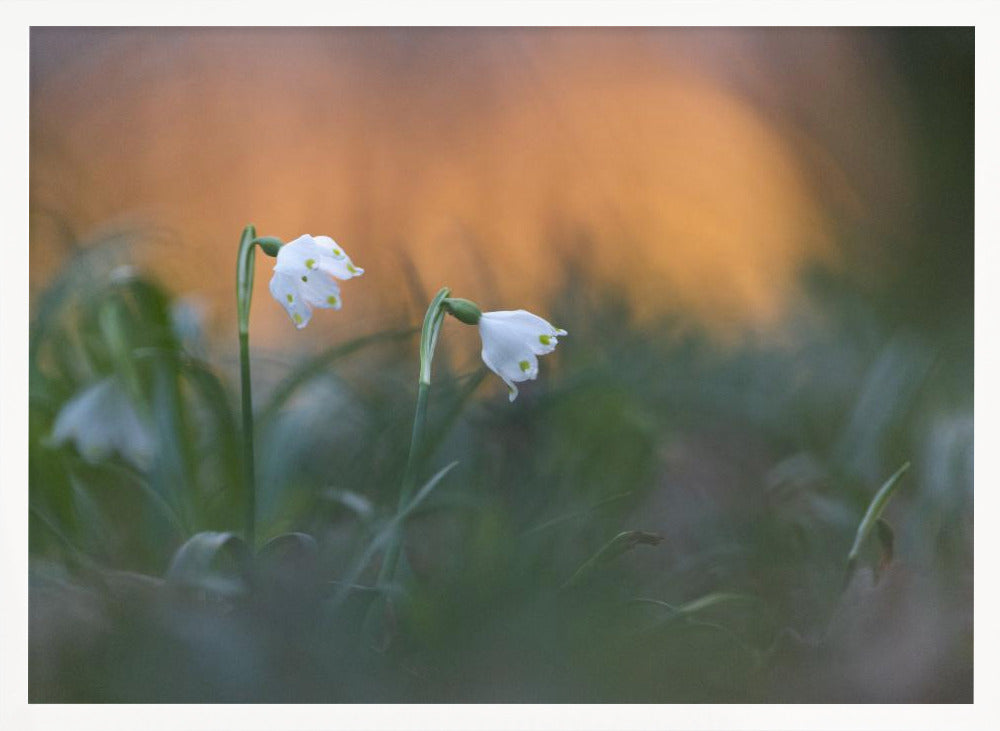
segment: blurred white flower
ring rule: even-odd
[[[144,420],[131,401],[125,388],[118,378],[111,376],[87,387],[72,397],[62,408],[56,418],[50,442],[56,447],[71,441],[82,457],[91,462],[101,461],[115,453],[144,471],[150,466],[156,450],[156,441],[151,425]]]
[[[172,330],[187,352],[203,358],[207,352],[206,343],[205,328],[208,310],[208,305],[202,297],[191,295],[184,295],[172,301],[170,305],[169,313]]]
[[[478,324],[483,345],[482,358],[485,364],[506,382],[509,390],[509,400],[514,401],[518,394],[516,383],[536,379],[538,372],[538,356],[552,352],[558,343],[558,337],[568,335],[567,331],[555,327],[542,318],[524,310],[488,312],[483,313]]]
[[[308,324],[314,307],[340,309],[342,305],[339,287],[335,279],[346,280],[363,274],[364,270],[355,266],[344,250],[329,237],[304,235],[280,247],[269,288],[272,295],[286,310],[297,328],[301,329]]]
[[[125,283],[131,280],[137,279],[140,275],[138,270],[134,265],[128,264],[123,264],[114,268],[109,274],[109,281],[113,284],[118,284]]]

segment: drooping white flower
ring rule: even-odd
[[[555,327],[544,319],[525,310],[484,312],[478,323],[483,346],[482,359],[487,366],[505,381],[509,390],[509,401],[514,401],[518,394],[516,383],[536,379],[538,372],[538,356],[552,352],[558,343],[558,337],[568,335],[567,331]]]
[[[269,287],[271,294],[286,310],[297,328],[301,329],[309,322],[313,308],[341,309],[342,304],[339,285],[336,280],[347,280],[363,274],[364,270],[355,266],[342,247],[327,236],[312,236],[307,234],[281,246],[277,254],[274,272]]]
[[[72,441],[82,457],[88,461],[95,462],[105,459],[116,453],[140,469],[145,469],[150,466],[156,450],[156,441],[152,426],[140,415],[131,401],[125,387],[117,377],[111,376],[89,386],[72,397],[62,408],[56,418],[50,441],[55,447]]]

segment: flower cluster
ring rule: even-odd
[[[304,235],[278,248],[270,289],[271,294],[286,310],[297,328],[304,328],[311,319],[313,308],[340,309],[342,304],[338,280],[345,280],[362,275],[364,270],[356,267],[341,246],[326,236]],[[481,355],[484,363],[507,384],[510,402],[518,396],[517,383],[536,379],[538,374],[538,357],[552,352],[558,344],[558,338],[567,335],[567,331],[553,326],[546,320],[525,310],[481,312],[475,303],[460,299],[450,299],[445,302],[449,312],[463,322],[478,325],[483,347]]]

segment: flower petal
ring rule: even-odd
[[[279,248],[270,287],[272,295],[286,310],[297,328],[301,329],[310,321],[313,307],[333,309],[341,309],[342,303],[339,286],[335,279],[348,279],[364,274],[363,270],[354,265],[344,250],[328,236],[315,237],[305,234]]]
[[[311,317],[311,309],[301,290],[301,275],[298,279],[295,275],[285,272],[279,271],[276,265],[269,287],[271,295],[283,306],[297,328],[301,329],[307,325]]]
[[[117,416],[108,418],[114,418],[117,431],[113,439],[113,445],[117,452],[141,469],[145,470],[151,468],[156,451],[156,439],[151,427],[142,417],[131,401],[125,388],[120,382],[116,381],[114,392]]]
[[[483,318],[487,317],[497,324],[501,324],[508,330],[515,333],[529,345],[532,351],[537,355],[542,355],[552,352],[558,343],[558,337],[568,334],[567,331],[555,327],[543,318],[522,309],[514,311],[500,311],[484,313]]]
[[[314,240],[322,255],[319,262],[320,269],[342,280],[346,280],[363,274],[365,270],[354,265],[344,249],[331,238],[327,236],[315,236]]]
[[[112,378],[106,378],[87,387],[76,394],[65,403],[56,418],[51,437],[52,445],[59,446],[70,441],[75,442],[78,450],[85,458],[97,460],[107,455],[109,451],[111,438],[109,430],[110,422],[107,417],[95,419],[95,415],[104,413],[110,399],[113,382]]]
[[[324,253],[313,237],[307,234],[300,237],[280,247],[276,258],[275,271],[297,276],[317,268]]]
[[[123,385],[114,377],[108,377],[87,387],[71,398],[63,407],[56,418],[51,437],[52,445],[59,446],[67,442],[73,442],[81,456],[87,461],[96,462],[108,458],[115,452],[141,469],[147,469],[152,462],[156,448],[156,440],[151,428],[134,407]]]
[[[483,347],[481,355],[485,364],[505,381],[510,391],[510,400],[514,401],[518,392],[515,383],[537,378],[538,370],[537,356],[523,330],[510,326],[510,322],[504,317],[496,318],[490,317],[491,313],[484,313],[479,322],[479,326]]]
[[[568,333],[564,330],[555,327],[542,318],[524,310],[484,312],[479,320],[479,329],[483,344],[482,357],[485,364],[505,381],[510,391],[510,401],[514,400],[518,393],[515,383],[538,378],[538,356],[552,352],[558,343],[558,337]]]
[[[322,270],[317,270],[301,277],[298,289],[302,296],[310,306],[323,308],[340,309],[342,305],[339,286],[334,278]]]

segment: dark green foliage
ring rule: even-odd
[[[571,333],[512,407],[486,370],[456,376],[437,368],[431,392],[428,447],[418,463],[418,501],[405,516],[406,560],[400,582],[377,591],[374,578],[396,506],[414,408],[415,328],[399,323],[303,359],[275,377],[258,402],[259,552],[244,545],[234,375],[194,351],[174,330],[169,293],[142,275],[110,275],[96,250],[80,255],[36,302],[31,345],[30,477],[32,581],[31,698],[65,701],[748,701],[793,699],[797,682],[812,699],[967,699],[971,689],[971,384],[963,351],[939,347],[934,331],[886,322],[849,282],[815,279],[808,311],[788,322],[779,337],[725,345],[676,321],[636,324],[620,297],[572,277],[550,308]],[[146,469],[116,455],[89,461],[70,444],[55,448],[49,439],[59,409],[86,385],[114,373],[158,435],[158,455]],[[842,597],[843,569],[859,523],[880,484],[907,458],[914,466],[875,529],[881,550],[877,588],[864,561]],[[896,649],[930,632],[935,651],[917,663],[910,684],[859,685],[847,672],[882,637]],[[375,653],[360,629],[373,599],[386,603],[387,650]],[[921,608],[896,635],[866,611],[901,604]],[[366,366],[340,376],[349,358]]]

